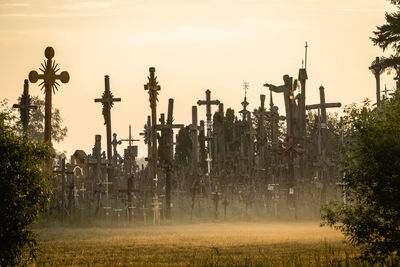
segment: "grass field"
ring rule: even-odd
[[[40,228],[35,230],[39,235],[40,250],[35,266],[182,266],[369,266],[355,258],[359,255],[357,250],[344,244],[342,235],[326,227],[320,228],[317,223],[209,223],[143,227],[139,226],[112,228]],[[384,266],[399,266],[399,260],[392,258]]]

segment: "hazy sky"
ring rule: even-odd
[[[148,95],[143,86],[147,81],[148,68],[154,65],[161,87],[158,112],[167,112],[168,98],[175,98],[174,111],[175,122],[188,124],[191,120],[191,106],[204,97],[205,89],[211,89],[213,97],[238,111],[244,94],[242,87],[244,80],[250,83],[248,97],[250,110],[259,105],[259,94],[269,94],[261,85],[265,83],[282,84],[282,75],[288,74],[296,78],[304,55],[304,43],[309,43],[307,103],[312,104],[320,101],[318,87],[322,84],[326,89],[326,100],[346,104],[362,101],[366,96],[375,101],[375,85],[374,78],[368,67],[375,57],[383,53],[369,40],[376,25],[384,24],[384,11],[395,11],[394,6],[384,0],[185,0],[58,1],[48,0],[22,1],[0,0],[0,97],[9,99],[12,105],[23,91],[23,80],[27,78],[30,70],[37,70],[44,59],[44,49],[48,46],[55,48],[55,59],[61,69],[69,72],[71,78],[69,84],[63,84],[53,97],[53,105],[59,108],[69,131],[65,141],[54,146],[59,150],[66,150],[69,154],[80,148],[91,154],[95,134],[102,134],[103,150],[105,150],[105,128],[100,105],[92,100],[101,96],[104,89],[104,75],[110,75],[111,90],[115,97],[122,97],[122,102],[115,104],[112,110],[112,128],[119,138],[126,138],[128,134],[128,124],[132,124],[133,134],[136,139],[150,112]],[[45,98],[37,84],[30,84],[30,93]],[[392,75],[384,75],[381,86],[393,87]],[[283,96],[275,94],[274,99],[283,113]],[[139,143],[139,155],[143,157],[146,153],[144,142]],[[204,107],[199,107],[199,117],[205,119]],[[118,151],[123,154],[121,146]]]

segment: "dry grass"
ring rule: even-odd
[[[355,258],[357,251],[343,244],[343,238],[341,234],[328,228],[320,228],[317,223],[223,223],[213,224],[191,224],[150,227],[135,226],[123,228],[63,228],[37,229],[40,236],[39,242],[41,250],[35,265],[58,266],[131,266],[135,265],[140,266],[363,266]]]

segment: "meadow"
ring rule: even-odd
[[[39,266],[370,266],[365,262],[358,259],[359,250],[345,244],[343,236],[338,232],[326,227],[320,227],[318,222],[288,223],[268,222],[258,223],[211,223],[189,224],[174,224],[158,226],[134,226],[69,228],[65,227],[41,227],[35,230],[39,235],[40,252],[34,265]],[[398,258],[391,258],[381,266],[399,266],[400,262]]]

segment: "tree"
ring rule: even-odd
[[[50,157],[50,148],[45,144],[40,143],[27,136],[18,136],[12,128],[4,123],[0,123],[0,203],[0,242],[2,245],[0,252],[0,265],[5,266],[9,265],[14,266],[33,259],[37,250],[37,243],[33,232],[30,227],[38,218],[40,212],[44,210],[48,203],[50,194],[48,186],[40,167],[43,162]],[[2,113],[0,116],[5,120],[9,115]]]
[[[34,110],[30,110],[30,119],[28,127],[28,131],[29,135],[33,136],[36,140],[41,141],[43,140],[44,132],[44,111],[45,101],[34,95],[31,99],[31,104],[37,106],[38,108]],[[52,107],[52,140],[58,143],[64,140],[67,135],[68,130],[66,126],[62,125],[63,121],[60,112],[58,108]],[[7,99],[2,99],[0,102],[0,110],[4,115],[8,117],[6,121],[7,121],[9,125],[16,129],[18,133],[22,134],[22,124],[19,120],[19,115],[17,115],[18,110],[12,109],[7,105],[9,104]],[[21,101],[19,97],[18,102]]]
[[[322,213],[323,224],[331,226],[343,232],[351,243],[360,247],[363,256],[371,261],[381,260],[393,253],[399,255],[400,249],[400,124],[400,91],[396,91],[393,97],[385,102],[383,109],[372,109],[367,100],[362,107],[350,107],[345,110],[344,123],[347,124],[346,141],[342,156],[342,181],[345,185],[346,203],[333,203],[323,208]]]
[[[393,69],[396,71],[398,79],[400,76],[400,26],[400,10],[392,13],[386,13],[385,15],[386,23],[382,25],[377,27],[377,30],[373,32],[375,37],[371,37],[371,39],[375,45],[379,46],[384,51],[388,48],[392,48],[394,54],[387,58],[382,58],[381,63],[384,68]],[[391,3],[398,6],[400,9],[400,0],[391,0]],[[399,83],[398,86],[399,89]]]

